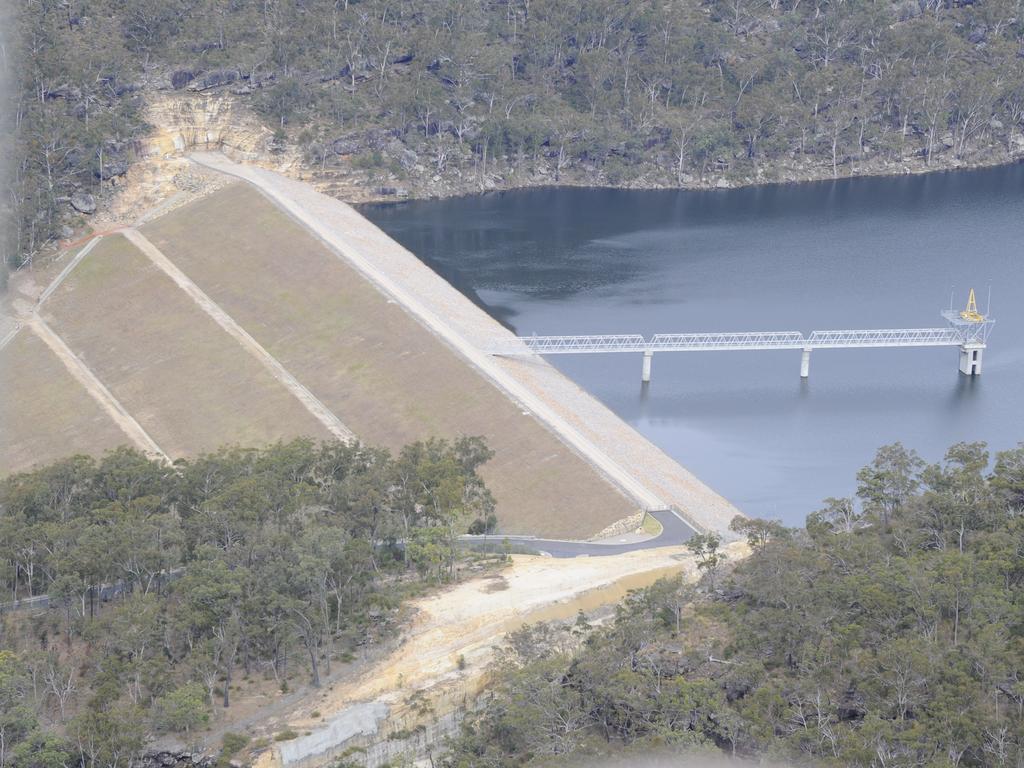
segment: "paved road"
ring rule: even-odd
[[[662,525],[662,532],[656,537],[623,543],[574,541],[547,539],[521,535],[502,535],[462,536],[460,540],[465,546],[500,551],[508,541],[512,551],[538,554],[558,558],[569,558],[581,556],[608,556],[634,551],[683,545],[696,531],[676,513],[670,510],[649,513]],[[28,608],[50,608],[50,598],[46,594],[13,602],[0,603],[0,614]],[[94,598],[103,603],[121,595],[126,587],[123,583],[101,585],[95,589]],[[166,584],[175,581],[184,573],[184,568],[177,568],[166,574]]]
[[[605,556],[661,547],[682,545],[695,533],[694,529],[676,513],[670,510],[649,513],[661,524],[663,529],[660,535],[646,540],[622,543],[587,542],[544,539],[527,536],[501,535],[465,536],[460,538],[466,545],[483,548],[488,545],[500,549],[505,541],[509,542],[514,551],[528,551],[558,558],[568,558],[582,556]]]

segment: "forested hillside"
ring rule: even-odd
[[[0,768],[112,768],[131,765],[147,739],[165,732],[189,734],[219,721],[212,713],[229,707],[240,688],[263,696],[299,683],[315,685],[362,645],[377,643],[396,629],[394,611],[405,594],[450,579],[455,565],[454,537],[493,507],[475,469],[490,456],[479,439],[465,438],[453,443],[433,441],[411,445],[394,458],[381,451],[336,443],[318,445],[302,440],[258,450],[231,448],[167,467],[125,447],[97,461],[80,455],[0,482],[0,583],[6,592],[0,604]],[[11,608],[10,601],[48,594],[51,608]]]
[[[354,169],[379,192],[425,194],[539,183],[678,185],[750,183],[783,178],[804,178],[1009,160],[1024,151],[1024,10],[1017,0],[301,0],[13,0],[17,13],[19,88],[14,102],[16,179],[8,198],[18,220],[3,243],[5,259],[19,265],[55,236],[65,215],[95,207],[93,193],[115,182],[136,156],[145,101],[154,91],[229,94],[253,107],[277,133],[277,147],[299,146],[311,169]]]
[[[701,745],[730,753],[818,766],[1020,766],[1024,758],[1024,446],[997,455],[990,475],[984,444],[957,444],[942,465],[924,467],[914,454],[897,445],[882,449],[873,464],[858,473],[858,499],[832,499],[798,531],[763,521],[737,520],[734,527],[747,535],[753,554],[727,572],[712,540],[703,537],[693,544],[707,572],[699,588],[667,580],[626,600],[611,625],[594,631],[583,618],[571,629],[533,628],[513,637],[487,705],[468,723],[445,764],[452,766],[556,765],[567,756],[632,749],[630,755],[667,748],[676,752]]]

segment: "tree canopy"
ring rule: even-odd
[[[204,727],[218,708],[229,707],[238,676],[269,681],[285,688],[298,677],[317,687],[338,660],[390,631],[393,610],[410,590],[451,579],[456,563],[455,537],[493,512],[493,502],[476,471],[492,454],[479,438],[432,440],[408,446],[396,456],[364,446],[298,440],[258,449],[230,447],[170,466],[123,447],[97,460],[80,455],[0,481],[0,584],[6,593],[0,626],[0,768],[79,765],[85,768],[127,766],[150,736],[164,732],[188,733]],[[31,598],[47,599],[48,611]]]
[[[580,626],[527,628],[511,640],[489,699],[468,721],[445,763],[450,766],[548,765],[549,755],[579,754],[625,747],[679,750],[695,746],[816,766],[1018,766],[1024,757],[1024,517],[1021,512],[1023,446],[996,455],[993,470],[983,443],[953,445],[942,463],[928,466],[902,445],[885,446],[858,477],[859,506],[851,499],[829,499],[826,509],[809,517],[806,529],[788,530],[775,522],[738,519],[734,528],[748,535],[752,554],[712,581],[714,549],[704,537],[693,548],[707,574],[697,588],[672,578],[630,596],[607,627],[580,632]]]
[[[298,146],[313,171],[356,170],[372,188],[404,186],[429,195],[436,176],[458,190],[566,180],[594,184],[685,185],[714,179],[740,183],[870,172],[901,172],[907,162],[942,165],[1007,160],[1024,152],[1024,11],[1019,0],[628,0],[309,0],[299,3],[274,0],[14,0],[15,57],[21,62],[13,105],[15,178],[9,201],[17,221],[4,245],[6,259],[20,265],[53,237],[76,192],[91,194],[115,183],[135,157],[146,128],[142,107],[155,92],[222,93],[250,105],[278,135],[277,147]]]

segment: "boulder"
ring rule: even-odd
[[[743,590],[735,586],[729,586],[731,587],[715,589],[714,597],[719,600],[726,602],[734,602],[743,598],[745,594]],[[684,181],[686,180],[684,176]]]
[[[87,214],[91,214],[95,213],[97,206],[94,195],[80,191],[76,191],[71,195],[70,202],[73,208],[81,213]]]
[[[128,164],[126,160],[120,159],[110,159],[104,161],[101,167],[94,171],[94,176],[104,181],[127,174],[128,169]]]
[[[194,80],[188,87],[190,91],[203,91],[233,83],[240,79],[241,75],[238,70],[233,70],[225,69],[223,70],[213,70]]]
[[[361,148],[361,143],[358,138],[350,137],[341,137],[334,140],[331,145],[332,151],[338,155],[349,155],[357,153]]]
[[[867,712],[866,701],[864,696],[851,687],[844,694],[837,707],[837,715],[841,721],[851,721],[860,720],[864,718]]]
[[[190,69],[183,69],[172,72],[171,79],[171,86],[176,90],[181,90],[190,84],[196,77],[198,74]]]
[[[366,131],[365,137],[366,145],[372,149],[379,149],[386,145],[388,135],[386,131],[379,129],[371,129]]]
[[[62,85],[45,91],[45,99],[65,99],[71,101],[77,101],[81,99],[81,91],[76,87],[68,85]]]
[[[732,678],[725,681],[721,686],[725,692],[727,701],[734,702],[744,697],[753,690],[754,684],[751,680],[744,678]]]
[[[214,40],[210,40],[191,44],[188,48],[194,53],[201,54],[211,50],[217,50],[222,48],[221,42]]]

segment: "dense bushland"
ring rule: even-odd
[[[141,111],[147,94],[159,89],[230,93],[249,102],[278,133],[280,145],[297,144],[317,169],[355,168],[366,172],[365,181],[431,195],[436,177],[459,189],[565,181],[610,184],[681,185],[707,179],[756,181],[780,178],[789,170],[800,178],[898,169],[908,159],[936,165],[1006,160],[1024,150],[1024,10],[1018,0],[307,0],[15,0],[19,88],[9,110],[15,117],[14,137],[4,150],[16,159],[16,177],[5,202],[17,216],[3,244],[5,259],[20,265],[52,238],[77,191],[80,209],[92,206],[88,194],[114,183],[131,162],[145,130]]]
[[[563,631],[547,626],[524,631],[512,639],[488,704],[467,724],[446,763],[451,766],[552,765],[552,756],[613,750],[626,745],[677,750],[704,745],[743,755],[765,756],[801,764],[848,766],[1021,766],[1024,749],[1024,446],[997,455],[992,472],[984,444],[957,444],[942,465],[926,466],[899,445],[882,448],[873,464],[858,473],[858,505],[851,499],[832,499],[798,531],[763,521],[738,520],[735,527],[747,535],[753,554],[726,572],[714,542],[704,537],[694,545],[708,572],[699,588],[667,580],[626,600],[610,626],[594,630],[583,620]]]
[[[366,447],[301,440],[260,449],[229,448],[167,467],[127,448],[113,451],[98,461],[80,455],[0,482],[0,580],[9,601],[47,594],[50,606],[5,610],[0,617],[0,768],[127,767],[150,735],[168,731],[185,732],[204,727],[217,707],[228,707],[239,680],[265,680],[285,688],[299,680],[317,685],[339,660],[394,629],[393,610],[409,592],[453,577],[456,564],[455,537],[476,519],[488,519],[494,504],[475,471],[491,454],[478,438],[465,438],[452,443],[437,440],[410,445],[396,457]]]

